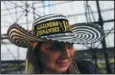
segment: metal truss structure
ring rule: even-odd
[[[10,47],[6,46],[12,44],[9,40],[8,42],[7,31],[7,30],[9,26],[16,22],[17,23],[21,26],[28,30],[31,30],[31,27],[33,20],[44,15],[46,15],[52,13],[52,9],[53,11],[57,7],[60,8],[62,7],[58,7],[65,4],[74,3],[74,1],[57,1],[53,3],[53,1],[1,1],[2,6],[1,7],[1,31],[2,29],[1,38],[1,44],[2,46],[4,45],[6,49],[10,54],[13,59],[14,57],[14,62],[15,60],[17,64],[19,60],[20,60],[19,58],[20,54],[18,49],[17,52],[17,56],[18,58],[16,59],[14,54],[10,51]],[[80,24],[84,23],[97,24],[101,26],[104,31],[105,35],[104,34],[103,39],[98,42],[99,43],[85,45],[86,48],[87,46],[87,50],[94,50],[92,51],[96,52],[96,49],[101,48],[105,51],[103,51],[105,62],[106,62],[107,72],[108,73],[112,73],[111,68],[109,64],[109,60],[107,51],[105,50],[109,47],[107,47],[107,42],[106,40],[108,36],[112,34],[113,37],[114,35],[114,27],[113,22],[114,24],[114,18],[106,19],[104,19],[104,17],[102,15],[107,12],[111,12],[114,13],[114,7],[112,8],[105,9],[101,9],[99,5],[99,1],[97,0],[95,2],[96,12],[95,10],[93,11],[90,5],[90,1],[83,1],[84,5],[85,12],[83,12],[71,14],[68,13],[66,14],[67,18],[71,19],[71,18],[75,20],[77,16],[82,18],[83,14],[85,16],[86,20],[87,21],[83,21],[79,22]],[[105,26],[103,25],[111,23],[112,23],[111,27],[107,29],[104,29]],[[97,61],[96,54],[92,54],[92,57],[94,57],[94,60],[97,65]],[[64,12],[71,11],[73,10],[69,9]],[[79,23],[75,21],[74,24],[75,24]],[[55,7],[55,8],[51,8],[51,7]],[[70,6],[72,7],[71,4]],[[2,51],[2,47],[1,48]],[[16,61],[17,59],[18,61]],[[20,71],[20,69],[18,70]],[[18,72],[20,73],[22,72]],[[97,16],[99,17],[96,17]]]

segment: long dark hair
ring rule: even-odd
[[[39,54],[41,49],[40,47],[41,43],[39,43],[39,45],[38,43],[34,49],[30,44],[27,51],[26,63],[25,72],[25,73],[29,74],[28,73],[34,74],[38,74],[42,73],[42,66],[39,59],[40,58]]]

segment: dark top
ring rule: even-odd
[[[95,65],[90,61],[84,60],[76,60],[77,65],[79,70],[81,74],[99,74],[99,71]]]

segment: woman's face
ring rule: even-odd
[[[53,73],[62,73],[66,72],[71,62],[71,60],[74,54],[74,50],[73,45],[69,43],[65,43],[53,42],[43,42],[40,46],[41,49],[39,55],[40,53],[40,60],[42,65],[45,72],[48,71],[47,74],[48,72]]]

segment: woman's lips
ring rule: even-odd
[[[69,61],[58,61],[56,62],[59,66],[64,67],[69,65]]]

